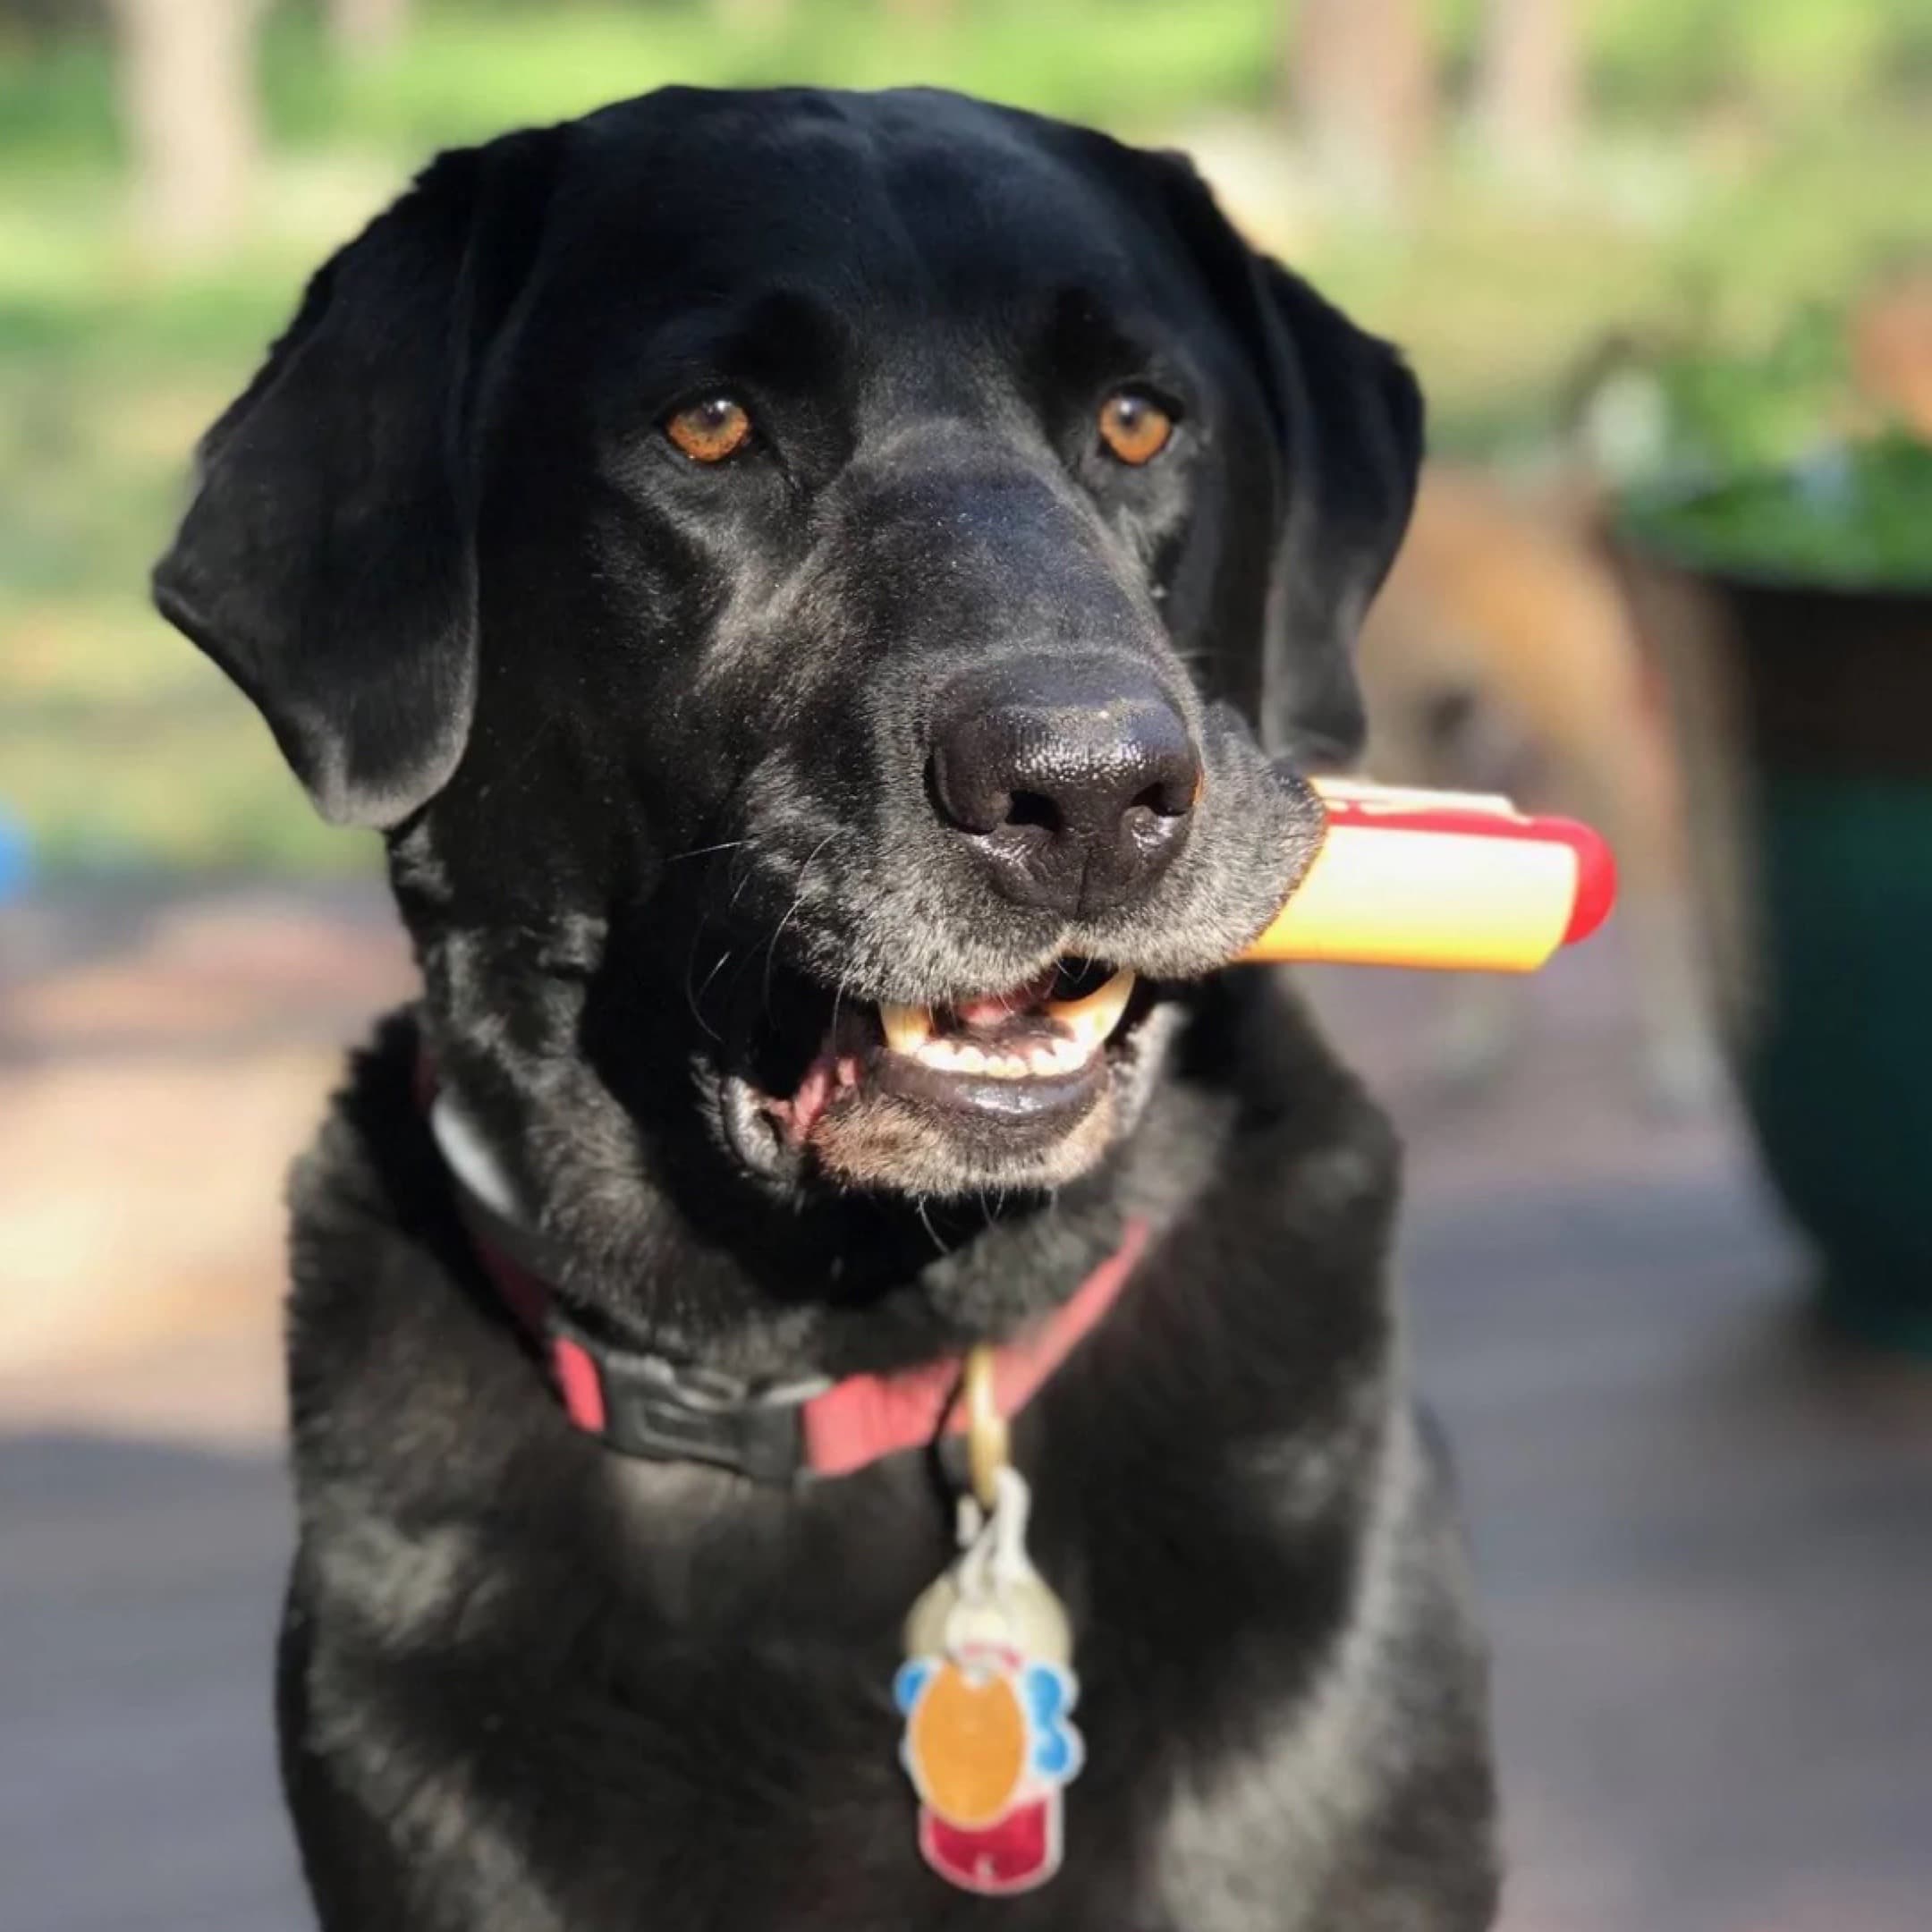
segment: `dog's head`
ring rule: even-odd
[[[1055,1185],[1091,1167],[1131,1125],[1158,1059],[1171,989],[1224,963],[1272,914],[1311,848],[1317,813],[1283,767],[1347,758],[1362,730],[1349,647],[1405,524],[1419,451],[1419,398],[1399,359],[1236,237],[1184,161],[948,95],[668,92],[445,157],[321,272],[260,375],[206,438],[196,497],[157,579],[160,606],[253,697],[323,813],[385,830],[447,1050],[514,1062],[524,1089],[598,1106],[640,1134],[700,1131],[759,1183],[945,1194]]]

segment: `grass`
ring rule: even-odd
[[[368,854],[312,823],[248,705],[147,609],[145,579],[181,501],[188,453],[196,437],[244,376],[288,302],[297,269],[268,251],[208,278],[170,284],[145,282],[115,246],[114,184],[106,178],[55,182],[41,220],[13,193],[0,200],[0,257],[14,271],[0,301],[0,801],[23,818],[49,872],[147,866],[313,871],[366,866]]]
[[[717,83],[813,79],[863,87],[928,79],[1159,140],[1261,125],[1276,60],[1278,8],[1259,0],[965,0],[957,26],[936,30],[880,13],[876,0],[797,0],[781,33],[728,32],[700,0],[560,0],[538,12],[491,0],[426,0],[411,40],[390,64],[351,73],[327,56],[306,13],[284,5],[264,33],[262,78],[271,146],[258,233],[220,267],[158,274],[128,245],[107,52],[86,37],[0,50],[0,804],[24,817],[50,871],[143,866],[316,871],[367,867],[372,845],[316,824],[252,712],[197,654],[146,611],[143,579],[176,511],[193,437],[245,377],[313,265],[434,149],[677,80]],[[1347,307],[1410,347],[1431,394],[1439,444],[1471,451],[1531,452],[1548,439],[1566,377],[1606,330],[1690,332],[1722,344],[1767,339],[1796,306],[1837,297],[1873,264],[1932,244],[1932,117],[1878,93],[1857,114],[1792,107],[1778,80],[1762,114],[1632,114],[1594,141],[1574,178],[1534,195],[1498,187],[1472,156],[1449,156],[1402,232],[1335,218],[1296,195],[1290,161],[1267,147],[1242,208],[1267,234],[1277,193],[1282,242]],[[1615,97],[1655,106],[1662,72],[1723,73],[1724,21],[1713,0],[1631,0],[1592,13]],[[1862,0],[1902,22],[1926,24],[1924,0]],[[1785,57],[1801,68],[1803,25],[1784,21]],[[1473,7],[1441,0],[1466,31]]]

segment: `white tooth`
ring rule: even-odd
[[[960,1049],[957,1043],[951,1038],[941,1037],[925,1040],[917,1050],[916,1056],[925,1063],[944,1071],[952,1071],[956,1065]]]
[[[954,1049],[954,1063],[962,1072],[981,1073],[987,1070],[987,1057],[979,1047],[970,1045],[962,1045]]]
[[[1123,970],[1089,995],[1072,1002],[1046,1002],[1045,1009],[1048,1015],[1063,1027],[1084,1050],[1082,1057],[1103,1044],[1119,1022],[1133,988],[1136,976],[1131,970]]]
[[[877,1008],[889,1049],[902,1054],[915,1054],[933,1033],[932,1012],[925,1007],[882,1004]]]
[[[1030,1072],[1037,1076],[1051,1076],[1077,1071],[1090,1056],[1089,1049],[1072,1038],[1057,1035],[1030,1039],[1025,1044]]]
[[[990,1062],[988,1071],[1002,1078],[1021,1079],[1028,1077],[1033,1071],[1025,1055],[1005,1055]]]

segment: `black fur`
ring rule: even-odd
[[[1346,757],[1360,733],[1348,645],[1402,534],[1420,449],[1419,401],[1399,360],[1233,235],[1183,161],[953,96],[665,93],[445,158],[320,275],[264,371],[207,439],[196,500],[157,580],[162,607],[250,691],[324,812],[384,829],[427,992],[362,1057],[296,1183],[291,1376],[301,1531],[282,1655],[282,1731],[288,1791],[321,1920],[332,1928],[1091,1927],[1113,1932],[1479,1932],[1495,1910],[1484,1687],[1438,1481],[1411,1421],[1385,1275],[1397,1159],[1385,1125],[1271,975],[1208,975],[1268,918],[1311,848],[1310,801],[1267,756]],[[1035,1557],[1073,1612],[1090,1762],[1068,1793],[1068,1865],[1042,1894],[991,1906],[952,1894],[918,1863],[889,1690],[904,1611],[947,1555],[947,1502],[919,1455],[790,1493],[686,1466],[621,1462],[572,1430],[481,1283],[411,1086],[420,1046],[502,1163],[575,1314],[621,1341],[750,1377],[886,1369],[1004,1332],[1064,1299],[1140,1213],[1155,1242],[1116,1309],[1020,1419],[1016,1455],[1036,1486]],[[1184,847],[1148,889],[1082,917],[1004,897],[928,794],[923,763],[938,692],[985,667],[1114,666],[1180,716],[1205,775]],[[1064,1133],[1020,1136],[938,1119],[890,1094],[852,1098],[797,1144],[765,1123],[843,1008],[1016,987],[1070,953],[1137,969],[1148,992],[1089,1110]],[[668,412],[721,387],[750,401],[754,443],[715,468],[691,463],[660,434]],[[1131,382],[1172,409],[1174,442],[1143,470],[1111,462],[1092,431],[1101,397]]]

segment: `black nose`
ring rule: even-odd
[[[929,774],[933,800],[945,824],[974,844],[1000,894],[1016,903],[1072,916],[1096,915],[1146,894],[1184,844],[1200,776],[1199,758],[1185,722],[1152,678],[1134,666],[1095,659],[996,667],[970,674],[946,687],[934,710]]]

